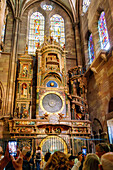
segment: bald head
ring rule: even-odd
[[[103,156],[102,154],[101,161],[103,169],[104,170],[113,170],[113,152],[107,152],[109,153],[105,153]]]

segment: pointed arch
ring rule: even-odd
[[[54,39],[58,42],[59,37],[60,39],[60,44],[62,47],[65,43],[65,37],[64,24],[64,20],[60,15],[56,14],[54,14],[50,19],[51,24],[50,25],[51,29],[50,32],[51,30],[51,35],[53,38]]]
[[[100,38],[101,49],[109,50],[108,49],[110,48],[110,44],[109,39],[107,27],[105,15],[105,13],[106,12],[102,11],[99,18],[98,23],[99,38]]]
[[[29,31],[28,42],[28,53],[31,54],[35,54],[35,52],[37,48],[38,43],[42,44],[44,41],[44,25],[45,21],[44,17],[41,13],[37,12],[34,12],[30,17]]]
[[[88,40],[88,53],[89,59],[89,63],[90,65],[93,61],[95,57],[94,56],[94,46],[92,33],[90,33]]]
[[[109,102],[109,104],[108,113],[113,112],[113,97],[112,97]]]

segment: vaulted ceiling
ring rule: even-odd
[[[22,14],[27,7],[32,4],[38,1],[45,1],[46,4],[48,1],[56,3],[61,6],[67,11],[69,11],[72,15],[75,22],[76,18],[76,9],[75,11],[76,7],[76,1],[78,0],[10,0],[10,2],[11,2],[14,13],[14,14],[16,13],[15,8],[16,10],[15,6],[18,6],[19,10],[19,12],[22,16]]]

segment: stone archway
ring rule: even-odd
[[[49,151],[50,152],[53,154],[55,151],[60,151],[65,153],[66,155],[68,150],[66,142],[60,137],[59,136],[51,135],[49,136],[48,136],[42,140],[39,146],[40,146],[42,151],[43,155],[45,155],[45,153]]]
[[[92,129],[94,136],[96,136],[102,133],[103,132],[103,128],[100,121],[96,118],[94,118],[92,125]]]
[[[109,104],[108,113],[113,112],[113,98],[111,98],[109,102]]]

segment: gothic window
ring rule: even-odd
[[[40,45],[43,43],[44,39],[44,17],[41,13],[37,12],[34,12],[30,17],[30,25],[29,29],[28,44],[28,53],[30,54],[34,54],[36,50],[38,44],[40,43]]]
[[[101,12],[100,17],[98,21],[98,28],[100,40],[101,45],[101,49],[109,50],[108,49],[110,48],[110,44],[109,40],[107,27],[106,22],[105,16],[105,12],[103,12],[105,11]]]
[[[5,33],[5,29],[6,25],[4,24],[2,31],[2,37],[1,41],[4,42]]]
[[[52,5],[48,5],[44,4],[42,7],[43,9],[47,11],[51,11],[53,9]]]
[[[90,1],[92,0],[83,0],[83,13],[86,13],[90,4]]]
[[[54,15],[50,18],[51,26],[51,31],[50,29],[51,33],[51,37],[52,35],[54,40],[55,39],[58,43],[60,41],[60,45],[63,46],[65,43],[65,39],[64,24],[64,20],[60,15],[56,14]],[[58,40],[59,38],[60,40]]]
[[[90,34],[88,42],[88,46],[89,60],[89,64],[91,64],[93,62],[94,58],[94,45],[93,41],[92,34]]]

